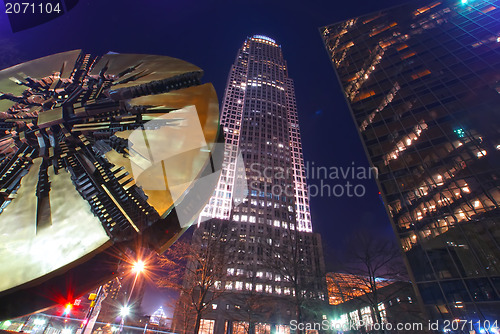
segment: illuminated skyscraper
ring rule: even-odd
[[[297,302],[305,319],[307,311],[304,300],[316,300],[321,304],[326,302],[326,288],[320,236],[312,232],[308,195],[293,82],[288,76],[287,67],[280,46],[271,38],[259,35],[248,38],[238,52],[230,71],[222,105],[221,120],[226,142],[225,158],[219,182],[213,196],[200,217],[200,223],[194,235],[195,242],[202,243],[214,235],[214,229],[220,231],[216,226],[222,226],[224,254],[227,258],[224,278],[218,283],[226,292],[204,313],[202,327],[208,333],[241,333],[246,332],[267,333],[286,330],[291,319],[297,319]],[[295,268],[298,273],[290,274]]]
[[[500,131],[499,107],[500,103],[500,8],[500,1],[463,0],[457,1],[415,2],[367,16],[352,19],[321,28],[322,35],[370,161],[379,171],[378,183],[394,229],[399,239],[421,301],[433,319],[497,320],[500,309]],[[476,332],[483,331],[474,324]]]
[[[288,221],[300,231],[312,232],[308,195],[293,82],[288,76],[287,67],[279,45],[273,39],[263,36],[258,35],[247,39],[239,51],[230,72],[222,106],[221,120],[226,142],[226,160],[216,192],[205,209],[202,216],[214,218],[231,219],[244,222],[277,218]],[[250,191],[248,199],[252,200],[239,208],[242,198],[235,198],[238,176],[244,174],[237,168],[246,168],[246,182]],[[264,201],[275,210],[267,217],[255,210],[259,201]],[[242,154],[243,161],[238,161],[238,153]]]

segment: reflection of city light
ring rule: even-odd
[[[45,324],[46,322],[45,320],[41,319],[36,319],[35,318],[34,323],[36,326],[41,326]]]
[[[72,334],[72,330],[69,328],[64,328],[61,333],[64,334]]]
[[[4,326],[6,327],[10,327],[12,323],[10,322],[12,321],[8,320],[4,322]]]
[[[113,326],[112,328],[111,326],[111,331],[114,332],[115,332],[119,329],[117,327]]]
[[[476,154],[478,158],[480,158],[487,155],[487,152],[484,150],[480,150],[482,151],[477,152],[477,154]]]

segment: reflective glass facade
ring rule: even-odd
[[[432,319],[497,320],[500,313],[500,51],[500,1],[462,0],[435,2],[417,1],[398,7],[324,27],[320,30],[371,163],[379,170],[379,187],[421,299]]]

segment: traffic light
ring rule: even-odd
[[[64,313],[62,314],[66,315],[70,314],[71,311],[73,306],[71,303],[67,303],[69,304],[66,304]]]

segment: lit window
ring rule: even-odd
[[[276,333],[283,334],[290,334],[290,326],[286,325],[276,325]]]
[[[379,303],[378,305],[378,309],[381,320],[383,323],[387,323],[387,316],[386,309],[384,303]]]
[[[373,324],[373,321],[371,309],[368,305],[367,307],[362,308],[360,311],[361,315],[361,319],[364,323],[369,325]]]
[[[481,151],[478,151],[476,155],[477,155],[478,158],[482,158],[482,157],[487,155],[487,151],[483,150],[479,150]]]
[[[214,330],[215,320],[203,319],[201,319],[200,324],[199,333],[202,334],[213,334],[214,332]]]
[[[368,91],[370,92],[366,92],[359,95],[355,98],[354,97],[353,102],[357,102],[361,100],[365,99],[374,95],[375,95],[375,92],[373,91]]]
[[[430,74],[431,74],[430,70],[427,69],[422,71],[411,75],[412,79],[416,80],[417,79],[421,78]]]

